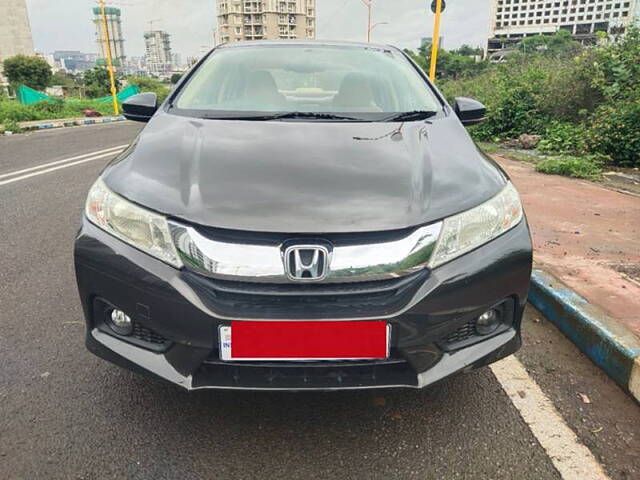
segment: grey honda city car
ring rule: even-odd
[[[87,327],[86,342],[89,351],[123,367],[157,376],[190,390],[207,389],[324,390],[393,387],[423,387],[455,373],[487,365],[516,351],[521,344],[520,326],[530,281],[533,246],[519,196],[506,174],[475,145],[464,127],[482,121],[486,108],[472,99],[458,98],[450,105],[404,52],[391,46],[334,42],[284,41],[239,43],[217,47],[191,69],[161,105],[153,93],[138,94],[123,104],[126,118],[148,123],[133,143],[106,167],[90,189],[75,246],[75,270]]]

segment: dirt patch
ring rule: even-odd
[[[604,171],[599,179],[583,179],[583,181],[588,181],[622,193],[640,196],[640,169],[636,168],[627,168],[608,166],[604,166]],[[505,158],[536,165],[535,164],[549,157],[541,154],[535,150],[520,149],[516,141],[512,146],[503,144],[480,143],[479,145],[482,150],[489,154],[499,155]]]
[[[640,284],[640,264],[630,264],[632,263],[627,264],[623,263],[624,264],[611,264],[610,267],[619,272],[623,274],[630,279],[636,283]]]
[[[494,154],[495,159],[503,166],[520,192],[531,230],[534,248],[534,258],[537,267],[546,270],[560,278],[573,290],[617,319],[640,337],[640,281],[637,276],[640,263],[640,196],[622,194],[590,181],[573,179],[556,175],[548,175],[536,172],[528,162],[516,161]]]

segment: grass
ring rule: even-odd
[[[477,142],[477,143],[481,150],[485,152],[486,153],[498,153],[502,151],[504,149],[498,144],[486,142]]]
[[[83,110],[89,109],[96,110],[105,115],[112,115],[112,105],[109,103],[103,103],[92,100],[68,98],[64,100],[57,100],[49,102],[44,101],[33,105],[23,105],[16,100],[0,99],[0,124],[9,125],[13,126],[19,122],[68,118],[83,117]]]
[[[489,154],[497,154],[510,159],[531,163],[536,163],[543,159],[533,151],[530,153],[524,153],[501,145],[496,143],[482,142],[476,142],[482,151]]]
[[[573,156],[559,156],[557,157],[549,157],[537,163],[535,169],[539,172],[550,174],[554,174],[567,176],[575,178],[590,179],[592,180],[600,178],[602,171],[602,163],[593,157],[589,156],[583,156],[579,157]]]
[[[560,155],[554,156],[539,156],[535,150],[525,153],[493,143],[478,142],[478,145],[484,152],[492,154],[497,154],[510,159],[533,164],[536,171],[547,174],[553,174],[566,176],[576,178],[596,180],[601,177],[604,162],[596,156],[591,155],[579,156]]]
[[[519,161],[537,164],[545,159],[534,153],[523,153],[516,151],[508,151],[504,154],[509,158]]]

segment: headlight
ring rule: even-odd
[[[89,191],[85,209],[86,215],[90,221],[107,232],[142,251],[178,268],[182,267],[182,263],[173,244],[166,218],[161,215],[151,212],[128,201],[109,190],[102,180],[98,179]]]
[[[524,215],[518,193],[510,181],[501,192],[483,204],[464,212],[445,219],[436,247],[429,263],[430,268],[434,268],[468,252],[482,245],[504,233],[518,224]]]

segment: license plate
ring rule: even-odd
[[[389,357],[390,335],[390,325],[383,321],[235,321],[229,326],[221,326],[219,330],[220,345],[220,359],[226,361],[288,361],[385,359]]]

